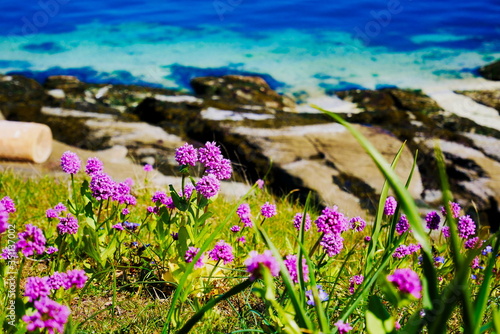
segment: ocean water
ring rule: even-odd
[[[137,0],[28,0],[24,1],[2,0],[0,4],[0,73],[20,73],[42,81],[51,74],[74,74],[84,81],[148,85],[188,89],[190,79],[197,76],[231,74],[261,75],[273,88],[298,96],[314,96],[348,88],[374,88],[388,86],[419,88],[435,85],[445,86],[458,81],[477,80],[477,68],[500,57],[500,0],[445,0],[331,1],[267,0],[197,0],[189,1],[151,0],[146,2]]]

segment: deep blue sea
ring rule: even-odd
[[[301,1],[297,0],[197,0],[191,1],[151,0],[147,1],[131,0],[1,0],[0,5],[0,73],[23,73],[41,81],[53,74],[73,74],[85,81],[153,85],[188,89],[191,77],[234,73],[260,75],[277,90],[299,94],[305,92],[313,94],[354,87],[373,88],[386,86],[419,87],[475,79],[477,67],[500,57],[500,0],[376,0]]]

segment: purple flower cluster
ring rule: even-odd
[[[94,158],[88,158],[85,169],[86,174],[90,176],[91,176],[97,173],[101,173],[102,172],[104,167],[102,162],[96,157],[92,157]]]
[[[261,214],[266,218],[271,218],[277,214],[276,205],[267,202],[261,206]]]
[[[323,289],[321,285],[317,285],[318,295],[320,301],[322,302],[330,300],[328,295]],[[311,306],[315,306],[315,304],[313,292],[312,290],[307,290],[305,293],[306,299],[307,297],[306,303]]]
[[[174,209],[175,207],[172,197],[168,196],[167,195],[167,194],[163,192],[158,191],[156,192],[155,192],[151,199],[157,206],[160,204],[164,205],[165,206],[170,209]]]
[[[298,283],[299,281],[299,276],[298,259],[296,255],[287,255],[284,261],[284,263],[289,273],[291,278],[294,283]],[[306,282],[309,280],[309,269],[307,265],[306,260],[305,258],[302,258],[302,267],[303,281]]]
[[[315,221],[315,223],[318,228],[318,232],[323,232],[324,234],[320,243],[327,255],[331,257],[338,254],[343,248],[343,240],[341,234],[349,228],[349,223],[346,217],[342,213],[338,211],[338,207],[335,206],[331,208],[327,207],[323,209],[321,214]]]
[[[58,251],[58,248],[57,248],[53,246],[49,246],[48,248],[47,246],[46,253],[48,254],[52,254]]]
[[[21,251],[25,256],[32,256],[35,252],[39,254],[44,254],[45,250],[46,239],[41,229],[28,223],[25,227],[25,231],[18,233],[18,240],[15,245],[15,251],[17,252]]]
[[[347,333],[353,329],[353,327],[348,323],[344,323],[344,322],[340,320],[333,324],[337,327],[339,334],[343,334]]]
[[[401,235],[409,230],[410,226],[408,219],[406,216],[407,215],[402,214],[399,220],[396,224],[396,225],[395,229],[398,234]]]
[[[117,183],[107,174],[103,172],[97,172],[91,175],[91,179],[89,187],[92,192],[93,197],[100,201],[110,199],[117,201],[121,204],[132,205],[136,205],[137,201],[135,197],[131,194],[131,182],[127,180],[121,183]]]
[[[15,204],[13,200],[8,196],[4,196],[0,201],[0,204],[3,205],[5,211],[10,214],[11,213],[15,213],[16,211]]]
[[[81,161],[77,154],[73,152],[69,151],[65,151],[61,157],[60,162],[61,167],[64,172],[68,174],[77,174],[81,167]]]
[[[192,247],[189,247],[185,254],[185,262],[190,263],[194,260],[195,257],[198,253],[200,249],[196,247],[190,246]],[[202,254],[196,263],[194,267],[196,268],[200,268],[203,267],[204,263],[203,262],[203,254]]]
[[[474,269],[479,269],[481,268],[480,264],[480,260],[479,257],[476,256],[472,261],[471,264],[471,268]]]
[[[145,172],[149,172],[153,171],[153,166],[149,164],[145,164],[143,167],[143,169]]]
[[[120,183],[115,183],[114,186],[114,190],[111,196],[112,200],[120,202],[122,204],[126,202],[128,200],[125,196],[129,195],[131,190],[127,183],[122,182]]]
[[[303,219],[304,221],[304,230],[307,231],[311,228],[311,219],[309,214],[307,212],[304,220],[303,215],[302,213],[296,213],[295,217],[294,215],[293,223],[294,227],[298,230],[300,230],[302,223]]]
[[[325,234],[322,238],[320,242],[320,246],[322,246],[327,255],[330,257],[334,256],[340,253],[343,248],[343,241],[344,241],[343,237],[339,234],[329,233],[330,234]]]
[[[427,214],[425,219],[426,223],[426,227],[431,230],[435,230],[439,229],[439,226],[441,219],[437,212],[436,211],[432,211]]]
[[[227,243],[223,240],[218,241],[215,246],[209,253],[209,257],[215,261],[219,261],[222,260],[225,265],[233,261],[234,260],[233,249],[231,245]]]
[[[458,218],[460,216],[461,208],[461,207],[458,203],[449,201],[449,205],[452,213],[452,217],[454,218]],[[441,207],[441,212],[444,217],[447,215],[446,210],[444,207]]]
[[[9,226],[8,220],[9,216],[8,212],[5,209],[4,205],[0,203],[0,234],[3,233],[8,230]]]
[[[351,295],[354,294],[355,289],[355,285],[360,285],[362,284],[364,280],[364,276],[362,275],[353,275],[349,280],[350,284],[349,289],[349,291]]]
[[[164,204],[164,206],[166,202],[168,197],[166,193],[160,191],[156,191],[151,198],[151,201],[155,203],[156,204]]]
[[[49,295],[51,291],[51,287],[48,281],[48,277],[28,277],[25,286],[25,296],[29,298],[29,302],[33,302],[41,297],[45,297]]]
[[[64,288],[67,290],[73,287],[79,288],[83,288],[84,287],[87,280],[88,280],[88,276],[86,274],[83,270],[74,269],[66,272],[67,278],[64,284]]]
[[[57,226],[58,232],[61,234],[76,234],[78,230],[79,226],[77,218],[68,213],[66,217],[59,217],[59,222]]]
[[[16,251],[15,250],[15,245],[10,245],[6,247],[5,247],[0,254],[0,258],[7,260],[18,258],[18,255]]]
[[[388,216],[390,216],[394,215],[397,207],[397,203],[396,199],[392,196],[390,196],[386,198],[386,201],[384,207],[384,214]]]
[[[198,152],[192,145],[185,143],[184,145],[176,149],[175,154],[175,159],[178,163],[179,165],[183,166],[188,165],[195,166],[197,161],[198,161]]]
[[[277,261],[272,254],[271,250],[265,250],[261,255],[256,251],[251,251],[249,254],[249,258],[245,260],[244,264],[247,268],[247,272],[250,273],[250,280],[254,280],[262,276],[261,269],[264,267],[268,268],[272,276],[278,276],[280,271],[279,265]]]
[[[476,232],[476,225],[469,215],[465,215],[467,216],[461,216],[458,221],[458,225],[457,225],[459,236],[464,239],[468,239],[470,236],[475,234]]]
[[[232,165],[230,160],[228,159],[222,158],[221,160],[208,166],[206,172],[210,174],[213,174],[217,179],[222,180],[230,179],[232,174]]]
[[[93,197],[99,200],[106,200],[112,197],[115,191],[115,183],[109,175],[103,172],[92,175],[91,181],[89,186],[92,192]]]
[[[214,142],[206,142],[204,147],[200,148],[199,151],[199,161],[206,166],[209,166],[213,164],[218,162],[221,158],[222,154],[219,146]]]
[[[183,190],[180,191],[179,194],[180,197],[184,197],[187,199],[189,199],[191,197],[192,193],[195,189],[195,185],[194,187],[191,183],[189,183],[185,185]]]
[[[241,228],[239,225],[235,225],[231,227],[230,230],[231,232],[235,233],[240,232]]]
[[[50,219],[53,218],[57,218],[62,215],[63,212],[68,210],[67,209],[65,205],[61,203],[58,203],[54,208],[50,208],[46,210],[46,217]]]
[[[67,274],[65,273],[55,272],[50,276],[49,275],[48,280],[47,282],[51,290],[57,290],[62,287],[65,287],[67,278]]]
[[[140,225],[141,224],[132,222],[127,221],[124,221],[122,224],[124,228],[128,230],[134,232],[135,230],[136,232]]]
[[[448,238],[452,235],[450,235],[450,230],[449,226],[443,226],[441,229],[441,231],[443,235],[446,238]]]
[[[315,220],[315,224],[316,224],[318,228],[318,232],[322,232],[328,234],[340,234],[348,229],[348,222],[346,218],[342,213],[338,211],[338,207],[334,206],[333,208],[327,207],[323,209],[321,215]]]
[[[239,206],[236,211],[237,214],[244,225],[246,227],[252,227],[253,225],[252,221],[251,220],[251,215],[250,208],[249,204],[245,203],[244,203],[240,205]]]
[[[362,219],[362,218],[358,216],[359,217],[354,217],[349,220],[350,229],[360,232],[364,230],[366,226],[366,221]]]
[[[421,246],[417,244],[409,244],[408,246],[402,245],[398,246],[395,250],[392,256],[395,258],[401,259],[420,250]]]
[[[220,148],[216,144],[215,142],[206,142],[205,146],[199,149],[199,161],[205,166],[207,174],[213,174],[217,179],[222,180],[229,179],[232,174],[232,168],[231,161],[227,159],[223,158]]]
[[[36,310],[33,315],[26,315],[22,317],[22,320],[27,323],[27,330],[31,332],[40,329],[46,329],[51,334],[56,332],[63,333],[64,331],[64,325],[67,321],[70,314],[70,311],[68,307],[60,304],[46,297],[44,297],[39,300],[35,301],[34,305]]]
[[[25,295],[30,302],[34,302],[36,312],[32,315],[26,315],[22,318],[27,324],[28,331],[34,331],[37,329],[47,329],[48,333],[54,333],[54,330],[61,333],[64,333],[64,325],[67,321],[70,312],[67,306],[61,305],[47,297],[53,290],[57,290],[62,287],[67,290],[74,287],[83,288],[88,278],[83,270],[74,269],[76,270],[70,270],[65,273],[54,272],[52,276],[38,277],[28,277],[25,287]]]
[[[220,188],[220,181],[214,175],[210,174],[204,176],[197,182],[195,187],[197,192],[204,196],[204,197],[208,199],[214,197],[218,192]]]
[[[403,268],[405,269],[396,269],[392,275],[387,275],[387,280],[395,286],[401,293],[406,294],[410,294],[417,298],[421,298],[422,285],[418,274],[411,269]]]
[[[118,223],[114,225],[111,227],[117,230],[123,231],[124,229],[124,227],[122,223]]]
[[[478,238],[480,237],[474,237],[465,241],[464,246],[467,249],[471,249],[478,248],[482,246],[483,241]]]

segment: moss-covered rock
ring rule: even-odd
[[[132,85],[89,84],[79,81],[76,77],[68,76],[50,76],[43,85],[49,94],[44,104],[49,106],[69,109],[118,115],[123,113],[132,112],[135,107],[146,98],[158,96],[171,96],[180,95],[182,92],[167,89]],[[59,90],[63,92],[65,98],[58,98],[60,94],[50,94],[55,90]]]
[[[378,90],[352,90],[335,92],[335,94],[344,100],[358,104],[362,108],[367,111],[371,111],[375,112],[382,111],[405,111],[416,112],[426,114],[439,112],[441,109],[434,100],[424,94],[419,90],[413,90],[393,88],[385,88]]]
[[[203,98],[205,106],[213,107],[225,110],[243,111],[259,113],[275,113],[281,111],[295,111],[296,107],[295,102],[291,99],[278,93],[270,88],[268,84],[261,78],[257,77],[234,75],[228,75],[220,77],[201,77],[195,78],[191,81],[191,85],[197,96]]]

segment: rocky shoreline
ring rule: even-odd
[[[164,175],[175,175],[174,149],[187,141],[199,145],[207,141],[218,141],[234,163],[235,180],[252,182],[265,176],[270,189],[279,194],[292,192],[303,199],[311,189],[318,203],[342,206],[352,216],[373,212],[383,180],[375,166],[346,130],[326,116],[299,105],[291,98],[277,93],[260,77],[234,76],[194,78],[191,83],[194,93],[166,89],[127,85],[88,84],[70,76],[51,76],[42,84],[22,76],[0,75],[0,111],[6,120],[46,123],[52,130],[55,139],[65,144],[92,151],[126,148],[123,154],[142,164],[151,163]],[[330,101],[336,101],[341,107],[336,111],[353,123],[390,161],[404,141],[406,146],[396,172],[403,178],[407,177],[416,151],[418,169],[410,186],[411,193],[425,207],[438,205],[440,199],[439,184],[433,150],[436,139],[440,139],[453,192],[459,202],[466,208],[478,207],[480,223],[498,228],[500,193],[500,89],[434,92],[393,88],[385,88],[377,90],[352,90],[328,92]],[[480,73],[490,80],[500,80],[500,61],[483,68]]]

